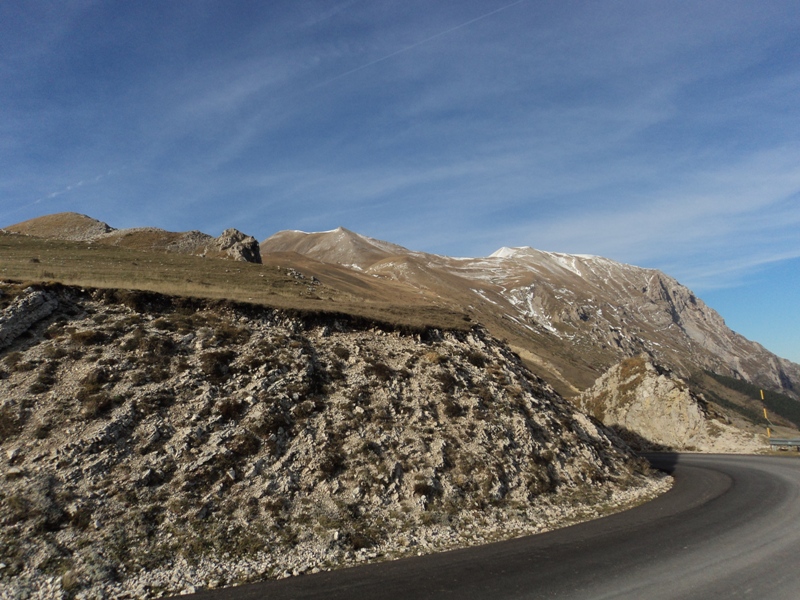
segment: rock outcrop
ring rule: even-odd
[[[667,370],[655,365],[644,355],[623,361],[609,370],[590,388],[575,398],[576,406],[615,431],[633,447],[640,450],[666,450],[749,453],[763,449],[765,444],[754,435],[746,433],[728,424],[718,415],[712,414],[704,400],[693,393],[685,382]]]
[[[53,286],[46,293],[58,300],[58,308],[0,355],[0,549],[0,596],[142,596],[301,573],[377,559],[468,545],[541,530],[645,499],[664,487],[626,447],[528,372],[510,350],[478,327],[470,331],[406,330],[342,316],[289,313],[260,307],[117,290],[90,290]],[[27,299],[40,292],[8,290]]]
[[[253,236],[249,236],[235,229],[231,228],[224,231],[215,241],[217,248],[235,260],[256,263],[262,263],[259,244]]]
[[[49,293],[31,288],[27,290],[0,314],[0,351],[10,345],[21,335],[26,332],[37,322],[51,315],[58,306],[58,301]]]

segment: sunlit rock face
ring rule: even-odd
[[[710,411],[705,401],[692,392],[686,382],[667,370],[656,366],[643,355],[623,361],[606,372],[594,385],[576,398],[575,403],[582,410],[614,430],[632,446],[639,450],[671,450],[717,452],[755,452],[764,448],[764,442],[757,437],[730,426],[724,419]]]

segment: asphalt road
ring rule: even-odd
[[[380,600],[442,598],[505,600],[550,598],[576,600],[615,599],[658,600],[664,599],[701,600],[744,598],[800,600],[800,458],[782,457],[683,454],[650,457],[658,467],[671,471],[676,479],[672,491],[634,510],[556,531],[480,547],[196,594],[192,598],[215,599],[373,599]]]

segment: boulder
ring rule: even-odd
[[[229,228],[224,231],[215,241],[216,248],[235,260],[261,264],[262,263],[260,252],[259,244],[253,236],[249,236],[233,228]]]

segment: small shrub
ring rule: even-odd
[[[44,393],[50,390],[52,383],[48,384],[42,381],[37,380],[32,384],[28,387],[28,392],[36,395]]]
[[[426,480],[424,480],[415,482],[414,487],[414,494],[417,495],[424,496],[430,499],[441,494],[442,491],[440,487]]]
[[[56,379],[55,375],[59,366],[57,362],[52,361],[45,364],[44,368],[39,373],[36,380],[29,388],[30,393],[37,394],[43,393],[51,389],[52,386],[56,383]]]
[[[18,434],[21,429],[22,425],[19,413],[10,406],[0,407],[0,443]]]
[[[249,354],[241,360],[241,364],[244,369],[248,371],[252,371],[256,370],[269,362],[263,357],[258,354]]]
[[[57,360],[64,357],[68,354],[67,350],[59,346],[52,345],[45,348],[43,354],[47,359],[52,360]]]
[[[79,399],[81,394],[90,394],[98,392],[111,379],[109,371],[102,367],[91,370],[82,380],[79,395]]]
[[[339,449],[328,449],[320,460],[319,470],[328,477],[333,477],[340,473],[344,469],[345,463],[345,456]]]
[[[13,369],[22,361],[23,355],[20,351],[15,351],[10,353],[4,358],[4,362],[7,367]]]
[[[200,366],[203,373],[213,382],[223,382],[229,378],[231,373],[230,364],[235,357],[235,353],[231,351],[211,351],[200,356]]]
[[[375,542],[373,538],[365,533],[360,531],[353,531],[346,537],[354,550],[368,549],[375,545]]]
[[[64,329],[66,321],[65,317],[58,317],[53,323],[49,325],[44,334],[45,339],[55,339],[60,337],[64,333]]]
[[[424,358],[428,363],[435,364],[440,364],[446,360],[445,357],[436,352],[432,351],[425,354]]]
[[[457,381],[455,377],[450,373],[446,371],[435,373],[434,378],[439,382],[441,387],[441,391],[446,394],[452,394],[456,390],[457,386]]]
[[[341,345],[337,345],[331,350],[340,360],[347,361],[350,357],[350,353],[349,349]]]
[[[220,344],[225,345],[234,343],[243,344],[249,340],[251,333],[249,329],[242,327],[238,327],[229,323],[222,323],[213,329],[215,338]]]
[[[146,371],[131,371],[129,377],[132,386],[140,386],[144,385],[149,382],[149,378]]]
[[[81,331],[75,331],[70,334],[70,337],[73,343],[83,346],[99,345],[107,341],[107,337],[103,332],[95,330],[83,330]]]
[[[471,351],[467,353],[467,359],[469,363],[478,368],[484,368],[486,364],[486,359],[483,354],[477,351]]]
[[[152,322],[152,326],[156,329],[163,331],[175,331],[177,328],[175,324],[171,321],[163,317],[160,317]]]
[[[119,346],[122,351],[129,352],[135,350],[138,345],[134,339],[130,338],[123,341]]]
[[[447,417],[452,418],[462,417],[466,412],[464,408],[450,396],[447,396],[443,402],[444,412]]]
[[[245,457],[253,455],[257,453],[261,445],[261,441],[256,435],[249,431],[245,430],[237,432],[237,433],[228,444],[229,449],[238,456]]]
[[[111,396],[105,392],[100,392],[87,395],[81,398],[82,408],[83,415],[87,418],[96,418],[109,410],[114,405]]]
[[[21,361],[15,364],[14,370],[18,372],[26,372],[34,370],[38,366],[39,362],[37,361]]]
[[[328,369],[328,375],[331,381],[340,381],[346,379],[346,377],[344,369],[345,367],[343,362],[339,360],[334,360]]]
[[[35,439],[45,439],[48,437],[53,426],[52,423],[45,421],[39,421],[35,426],[33,432]]]
[[[226,419],[232,419],[238,417],[244,411],[244,403],[240,400],[228,397],[219,400],[214,407],[215,411],[221,416]]]
[[[323,408],[322,402],[318,400],[312,400],[305,400],[296,405],[293,410],[293,415],[298,419],[305,419],[317,411]]]
[[[61,575],[61,586],[64,591],[68,593],[76,591],[77,589],[81,587],[81,582],[80,577],[75,570],[70,570]]]
[[[176,347],[175,342],[170,338],[157,335],[151,336],[144,336],[139,339],[138,348],[143,354],[143,359],[146,364],[165,368],[169,367],[172,357],[176,351]]]
[[[366,453],[371,453],[379,457],[383,454],[383,450],[378,442],[372,441],[365,441],[361,449]]]
[[[160,367],[151,367],[147,372],[149,380],[155,383],[160,383],[168,380],[172,376],[171,372],[167,368]]]
[[[283,408],[279,404],[274,404],[256,420],[252,423],[252,429],[259,435],[263,437],[268,437],[272,434],[278,432],[280,428],[287,430],[291,427],[293,421],[291,415]]]
[[[168,389],[162,389],[146,395],[139,399],[138,405],[145,413],[168,407],[175,403],[176,397],[174,390]]]
[[[9,513],[7,518],[9,523],[12,524],[25,520],[29,517],[31,510],[31,506],[29,500],[20,494],[13,494],[6,497],[5,500],[6,507]]]
[[[365,375],[369,377],[374,377],[381,381],[385,382],[391,380],[396,372],[383,362],[374,362],[367,365],[364,370]]]

